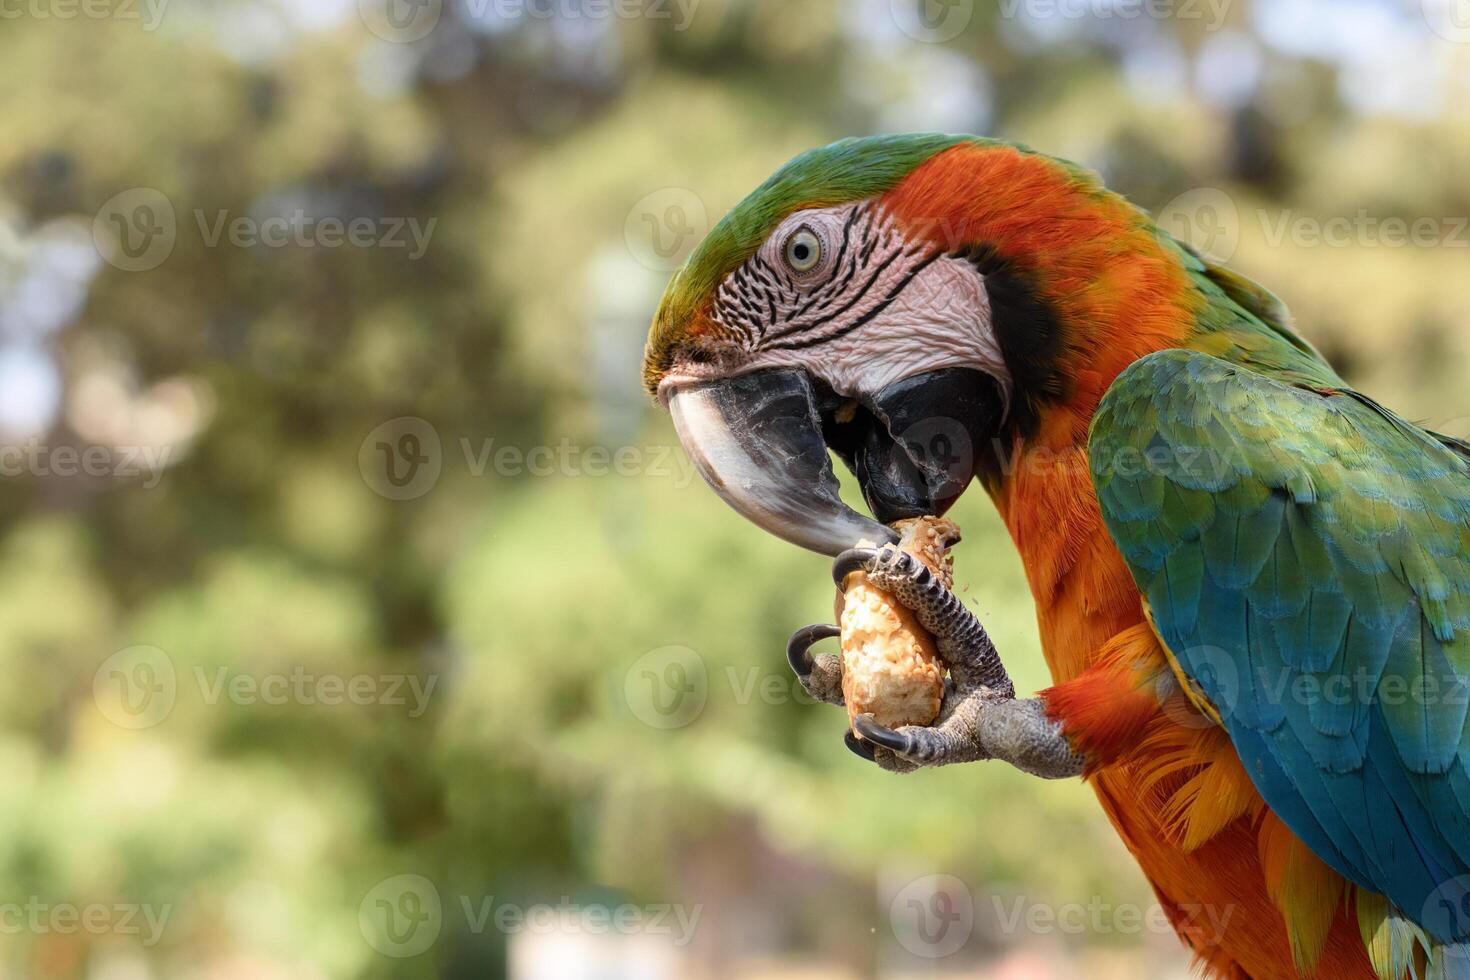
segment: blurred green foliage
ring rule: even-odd
[[[1293,47],[1254,2],[1225,4],[1224,21],[1027,16],[1028,5],[970,6],[966,30],[938,44],[905,34],[905,2],[701,2],[686,25],[651,17],[482,16],[488,5],[446,3],[435,29],[412,44],[383,39],[352,3],[175,2],[151,28],[109,3],[68,19],[40,0],[0,26],[0,329],[0,424],[6,446],[109,447],[114,471],[92,476],[32,465],[0,481],[0,763],[0,977],[473,977],[505,975],[507,936],[466,922],[458,899],[701,904],[705,919],[682,970],[732,977],[747,954],[826,964],[832,976],[871,976],[893,957],[880,883],[898,874],[955,873],[984,894],[1146,903],[1149,893],[1082,785],[1045,785],[1009,771],[972,766],[895,780],[847,755],[839,713],[798,700],[781,652],[789,631],[828,614],[826,562],[759,535],[700,486],[637,382],[642,335],[667,271],[641,262],[638,204],[677,190],[705,227],[792,153],[837,137],[887,128],[983,130],[1084,162],[1150,209],[1202,188],[1223,189],[1236,211],[1226,242],[1234,265],[1271,285],[1359,385],[1414,416],[1468,435],[1466,244],[1469,131],[1462,116],[1468,56],[1402,10],[1391,21],[1423,62],[1391,105],[1364,95],[1361,76],[1385,69],[1352,49]],[[1025,688],[1046,684],[1021,570],[986,500],[963,501],[959,576]],[[210,242],[217,216],[258,221],[294,212],[432,227],[426,249]],[[400,874],[427,877],[443,900],[443,933],[426,953],[398,958],[376,949],[359,917],[375,886]],[[158,190],[173,208],[173,252],[148,270],[97,258],[113,198],[138,187]],[[1005,936],[991,924],[964,963],[1037,941],[1094,970],[1183,959],[1166,935]],[[1377,218],[1433,216],[1444,234],[1428,247],[1389,247],[1367,235],[1339,248],[1276,234],[1282,216],[1322,221],[1364,210]],[[379,427],[409,416],[432,426],[439,474],[425,491],[400,500],[376,466]],[[10,908],[35,903],[167,911],[158,936],[122,929],[11,928]],[[671,729],[640,698],[645,672],[671,657],[699,669],[703,709]],[[111,687],[172,675],[167,711],[131,725]],[[123,473],[121,453],[144,446],[168,454],[155,480]],[[368,678],[373,700],[332,704],[321,678]],[[271,704],[260,686],[296,674],[315,680]],[[628,452],[619,476],[588,447]]]

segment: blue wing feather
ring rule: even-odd
[[[1159,633],[1184,670],[1214,703],[1249,773],[1268,804],[1319,856],[1351,881],[1386,897],[1442,944],[1470,939],[1470,920],[1441,901],[1448,890],[1470,894],[1470,459],[1460,445],[1418,429],[1354,392],[1302,388],[1198,352],[1174,350],[1144,358],[1118,378],[1097,414],[1092,434],[1093,475],[1106,523],[1150,605]],[[1120,465],[1141,455],[1145,466]]]

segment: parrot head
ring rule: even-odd
[[[783,167],[720,220],[671,281],[654,319],[645,355],[644,384],[672,414],[679,438],[702,476],[731,507],[775,535],[832,556],[860,541],[894,541],[887,524],[908,517],[943,514],[975,479],[996,480],[1015,441],[1049,430],[1051,437],[1084,438],[1091,404],[1153,334],[1169,333],[1179,321],[1177,302],[1154,309],[1183,275],[1182,252],[1129,203],[1105,190],[1091,173],[1015,145],[972,137],[929,134],[848,139],[801,155]],[[853,472],[875,521],[842,503],[828,449]]]

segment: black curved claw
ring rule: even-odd
[[[849,730],[844,737],[844,742],[848,749],[861,758],[871,762],[876,762],[873,746],[859,739]]]
[[[834,561],[832,567],[833,579],[838,588],[842,589],[848,576],[855,572],[868,571],[879,555],[879,550],[870,548],[855,548],[842,552]]]
[[[788,661],[798,678],[803,679],[809,677],[813,669],[813,662],[808,652],[810,647],[822,640],[839,636],[841,631],[839,626],[826,624],[815,624],[803,628],[795,632],[788,641],[787,650]]]
[[[913,748],[911,736],[901,734],[876,722],[869,715],[858,715],[852,723],[864,740],[889,749],[901,755],[909,753]]]

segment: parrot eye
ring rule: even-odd
[[[783,251],[785,260],[792,270],[798,273],[807,273],[817,266],[822,256],[822,244],[820,239],[810,228],[801,227],[788,238]]]

